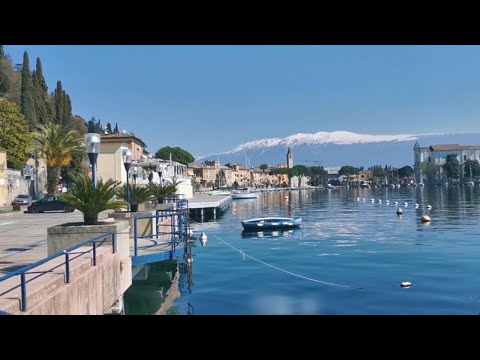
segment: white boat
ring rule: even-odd
[[[231,195],[231,193],[230,191],[220,190],[214,190],[206,193],[206,194],[216,196],[227,196]]]
[[[242,191],[234,190],[231,195],[232,197],[232,199],[252,199],[257,198],[259,197],[259,193],[254,193],[246,191]]]

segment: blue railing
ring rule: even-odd
[[[187,246],[189,222],[188,221],[188,200],[183,199],[179,200],[172,197],[172,201],[176,204],[176,208],[165,209],[156,211],[156,215],[150,215],[135,217],[134,220],[134,256],[139,257],[139,251],[149,249],[156,248],[160,251],[170,249],[170,258],[173,258],[177,246],[182,243]],[[155,234],[152,234],[140,236],[138,233],[138,221],[143,220],[155,220],[156,222],[156,229]],[[161,228],[166,226],[161,224],[165,220],[170,219],[170,227],[168,231],[161,231]],[[143,239],[152,240],[152,244],[140,246],[138,245],[139,239]],[[162,239],[166,237],[168,240],[159,242],[158,239]]]
[[[50,272],[62,265],[59,265],[49,270],[41,271],[29,271],[52,260],[61,256],[65,256],[65,283],[70,283],[70,255],[75,254],[79,256],[91,251],[92,253],[92,265],[96,266],[97,262],[96,253],[97,243],[101,242],[100,246],[106,241],[106,237],[111,236],[112,248],[112,253],[116,253],[116,233],[109,232],[78,244],[63,251],[50,256],[46,258],[24,267],[6,275],[0,277],[0,283],[15,276],[20,276],[21,299],[20,310],[24,313],[27,309],[27,287],[26,274],[40,274],[40,276]],[[74,252],[73,251],[88,244],[92,244],[92,249],[84,251]],[[14,288],[7,290],[7,292],[11,292]],[[4,294],[3,292],[0,296]]]

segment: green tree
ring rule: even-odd
[[[56,191],[61,170],[64,167],[70,166],[71,162],[77,154],[82,154],[86,151],[80,144],[81,139],[77,132],[68,127],[53,123],[46,125],[39,125],[38,130],[33,136],[37,143],[38,150],[45,156],[47,164],[47,191],[52,194]]]
[[[36,63],[36,69],[33,76],[33,85],[35,96],[35,106],[38,122],[41,124],[48,124],[51,114],[48,93],[48,87],[44,78],[43,73],[42,65],[40,60],[37,56]]]
[[[0,148],[7,152],[7,166],[16,169],[21,169],[30,156],[31,148],[31,134],[28,130],[28,126],[25,117],[20,111],[19,107],[14,103],[0,98]]]
[[[342,166],[339,171],[339,175],[344,175],[349,176],[358,174],[359,172],[358,168],[351,166]]]
[[[266,164],[261,164],[260,167],[261,170],[267,170],[268,169],[268,165]]]
[[[480,164],[479,162],[476,158],[475,160],[468,160],[465,162],[464,171],[464,176],[472,179],[478,176],[480,176]]]
[[[21,110],[25,117],[27,121],[30,130],[36,129],[37,121],[37,117],[35,107],[35,100],[33,85],[32,74],[30,71],[29,59],[28,54],[25,50],[23,58],[22,76],[21,89]]]
[[[119,182],[109,179],[105,182],[101,179],[98,180],[95,188],[89,176],[82,174],[77,175],[72,175],[72,182],[69,193],[60,195],[59,198],[83,213],[85,225],[96,225],[98,222],[98,214],[103,211],[111,209],[116,210],[120,210],[126,206],[125,202],[117,199],[116,195],[120,185]]]
[[[398,169],[398,176],[401,178],[408,178],[412,177],[414,173],[414,169],[410,166],[405,166],[403,167]]]
[[[437,177],[437,170],[434,164],[434,163],[429,162],[431,163],[422,163],[420,167],[421,167],[421,171],[427,183],[430,184],[434,183]]]
[[[95,117],[93,117],[89,120],[88,125],[88,132],[91,133],[97,133],[102,134],[103,132],[103,128],[101,124],[101,120],[99,118],[98,122]]]
[[[444,171],[446,172],[447,178],[448,179],[456,178],[459,176],[460,172],[460,163],[458,159],[456,154],[448,154],[446,157],[445,163],[443,166]]]
[[[21,75],[15,71],[14,67],[11,60],[3,51],[3,46],[2,48],[0,58],[0,97],[2,97],[17,104],[19,107],[21,103],[20,99],[21,87]]]
[[[106,128],[106,130],[108,134],[112,134],[112,130],[111,125],[110,123],[107,123]]]
[[[159,159],[169,160],[171,153],[172,160],[180,163],[186,165],[193,162],[195,159],[192,154],[185,150],[179,147],[173,147],[167,146],[160,149],[155,153],[155,157]]]
[[[63,94],[64,94],[61,81],[57,81],[57,85],[53,95],[54,120],[56,124],[62,124],[63,122],[64,114],[63,116],[64,109],[64,105]]]
[[[76,115],[72,117],[71,124],[73,130],[77,131],[82,138],[83,138],[84,134],[87,133],[88,128],[84,119],[81,117],[77,115]]]

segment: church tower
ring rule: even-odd
[[[414,168],[415,180],[416,184],[422,183],[423,182],[423,178],[421,168],[421,149],[417,141],[414,146]]]
[[[293,168],[293,155],[292,155],[290,147],[288,147],[287,158],[287,168]]]

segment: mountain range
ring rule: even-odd
[[[413,166],[414,158],[413,147],[417,140],[421,147],[427,147],[434,144],[480,145],[480,133],[459,133],[414,135],[410,134],[394,135],[374,135],[360,134],[344,131],[336,131],[332,132],[319,132],[312,134],[306,134],[300,133],[283,138],[273,138],[257,140],[242,144],[229,151],[196,158],[197,163],[207,160],[219,160],[222,164],[233,163],[250,166],[257,166],[264,164],[275,166],[281,163],[286,163],[286,154],[289,146],[293,155],[294,165],[317,166],[331,167],[347,165],[369,167],[375,165],[391,165],[396,167],[408,165]]]

